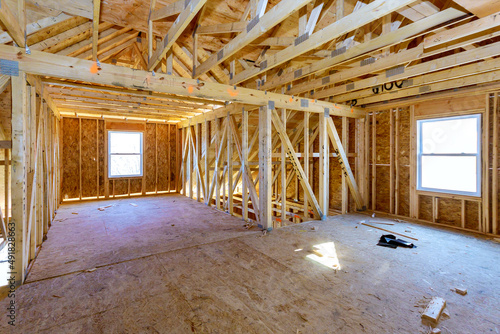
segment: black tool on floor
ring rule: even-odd
[[[417,248],[414,244],[401,239],[397,239],[394,235],[389,234],[387,235],[382,235],[377,245],[385,247],[393,248],[397,248],[398,246],[402,247],[411,248]]]

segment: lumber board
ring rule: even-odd
[[[96,73],[91,73],[92,61],[50,54],[33,50],[31,55],[24,54],[23,49],[10,46],[0,46],[0,59],[6,59],[18,62],[20,70],[35,74],[83,81],[91,83],[117,86],[126,89],[139,89],[156,92],[173,94],[190,97],[208,98],[259,105],[266,105],[272,100],[277,108],[282,108],[319,113],[323,113],[325,108],[329,108],[332,115],[361,118],[366,114],[362,108],[352,108],[348,106],[315,100],[298,98],[283,94],[272,93],[245,88],[235,87],[222,84],[205,82],[158,73],[154,76],[149,72],[106,64],[101,64],[101,69]]]

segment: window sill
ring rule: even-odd
[[[453,194],[441,192],[437,192],[420,190],[416,190],[417,195],[430,196],[434,197],[447,198],[463,200],[479,202],[483,201],[481,196],[462,195],[458,194]]]

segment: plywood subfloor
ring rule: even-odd
[[[244,229],[242,221],[179,195],[163,196],[63,205],[25,285],[17,291],[18,323],[14,333],[327,333],[428,333],[429,327],[421,323],[421,314],[432,297],[439,296],[447,300],[449,317],[443,316],[438,326],[445,333],[499,333],[500,298],[497,292],[499,276],[499,244],[470,235],[407,223],[385,227],[401,232],[408,230],[418,239],[416,249],[391,249],[375,246],[382,232],[356,223],[367,216],[347,215],[333,217],[324,222],[311,222],[284,228],[263,236],[261,232]],[[342,269],[334,270],[310,260],[307,255],[319,255],[315,246],[333,242]],[[450,290],[456,286],[468,288],[468,295],[462,296]],[[2,312],[0,332],[9,330]],[[110,205],[105,211],[98,211],[96,207]],[[0,305],[4,310],[8,300],[3,300]]]

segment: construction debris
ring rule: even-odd
[[[387,232],[397,235],[405,237],[413,240],[418,241],[418,239],[416,238],[395,232],[385,229],[368,224],[364,223],[361,224],[363,225],[377,229]]]
[[[139,206],[137,204],[133,203],[129,203],[131,206],[135,207]]]
[[[441,332],[442,331],[438,328],[433,328],[430,333],[433,334],[440,334]]]
[[[432,321],[436,323],[437,323],[446,305],[446,301],[443,298],[439,297],[434,297],[428,305],[423,314],[422,313],[422,318],[425,319]]]
[[[373,221],[369,221],[369,223],[375,224],[388,225],[395,225],[394,223],[378,222]]]
[[[114,205],[107,205],[109,206],[99,207],[98,209],[99,211],[103,211],[107,208],[109,208],[113,206]]]
[[[464,296],[465,295],[467,294],[467,289],[463,288],[456,288],[451,290],[454,291],[459,294]]]

